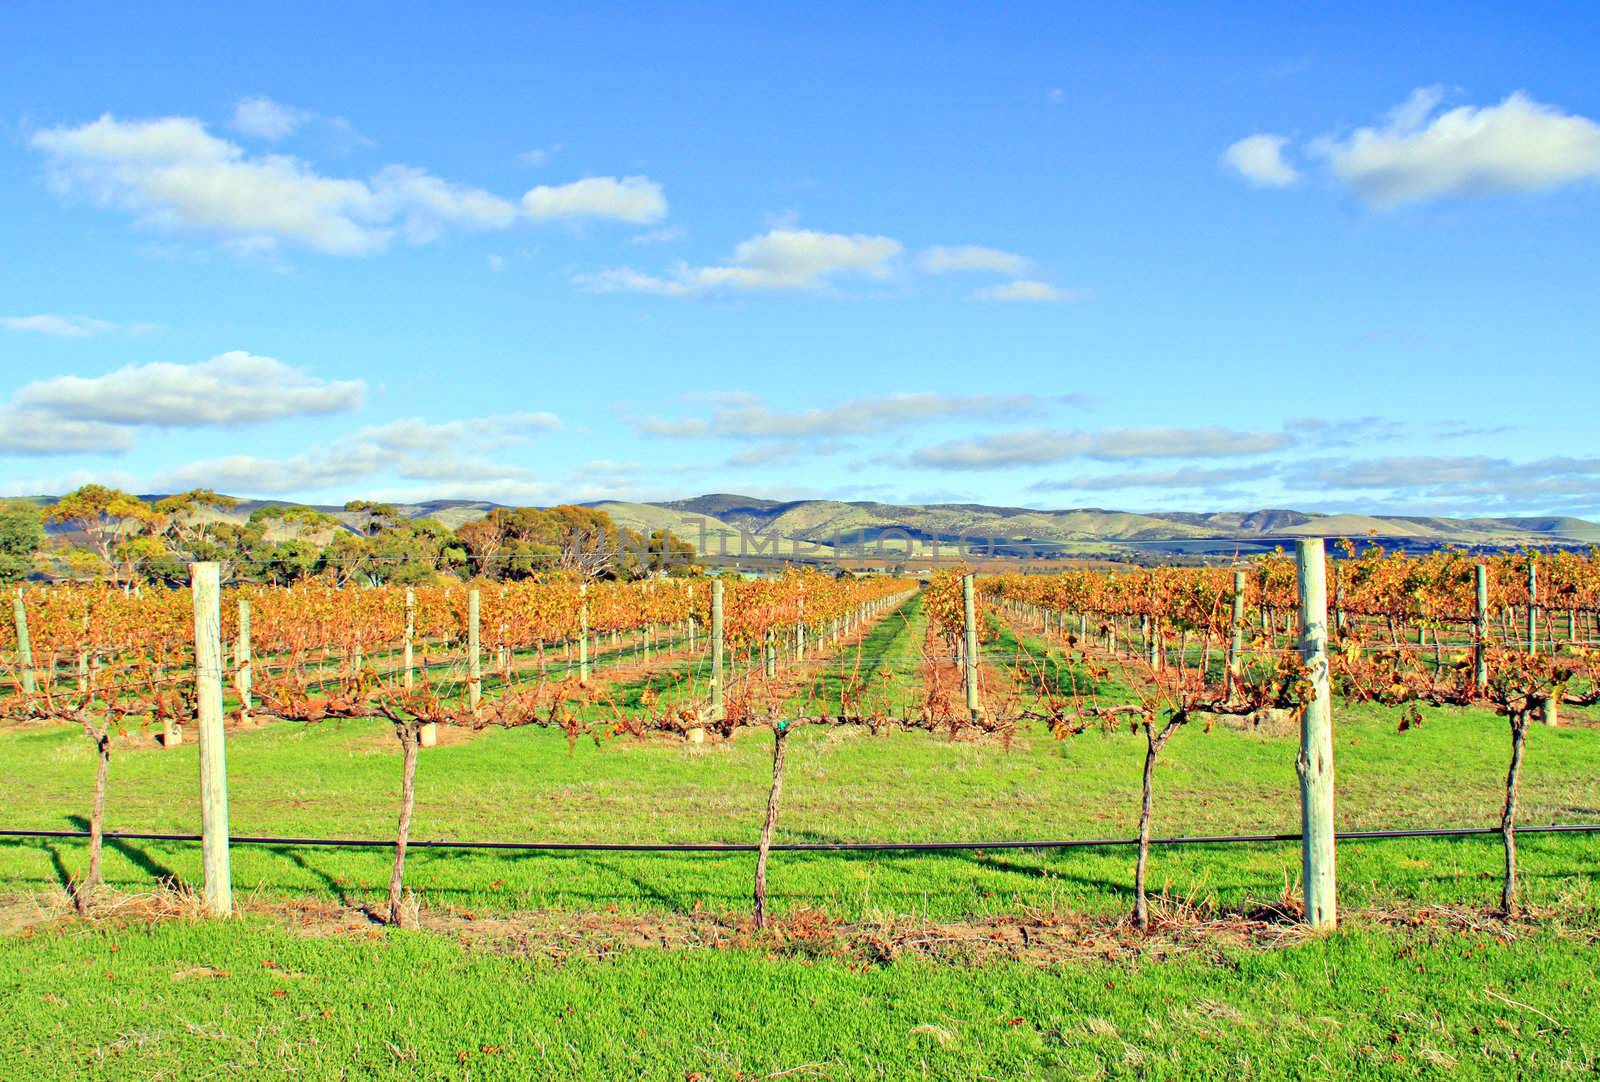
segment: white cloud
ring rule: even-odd
[[[39,314],[27,316],[0,317],[0,325],[11,331],[42,334],[53,337],[68,338],[78,338],[114,332],[119,329],[118,325],[108,321],[81,316]]]
[[[1286,187],[1298,180],[1300,174],[1285,158],[1283,152],[1288,141],[1286,137],[1268,133],[1258,133],[1243,138],[1230,145],[1221,156],[1222,164],[1256,187]]]
[[[890,275],[890,262],[904,250],[900,242],[885,236],[829,233],[805,229],[779,228],[740,243],[734,250],[730,265],[698,268],[692,272],[691,281],[706,287],[727,286],[740,289],[816,289],[836,274],[855,273],[881,279]]]
[[[574,283],[587,292],[604,293],[627,292],[669,295],[685,295],[692,292],[692,288],[683,282],[657,277],[624,267],[608,269],[575,275],[573,279]]]
[[[976,299],[1000,302],[1020,302],[1029,303],[1078,301],[1088,296],[1087,291],[1076,289],[1066,289],[1035,280],[1018,279],[1005,284],[986,287],[975,290],[972,295]]]
[[[540,185],[529,190],[521,199],[528,216],[540,220],[564,218],[597,217],[649,225],[664,218],[668,209],[661,185],[645,176],[621,177],[597,176],[557,186]]]
[[[254,423],[287,416],[324,414],[357,408],[364,400],[367,386],[361,381],[327,381],[271,358],[235,350],[195,364],[156,363],[126,366],[101,377],[62,376],[26,384],[12,399],[18,408],[72,421],[131,426],[198,427]]]
[[[79,453],[123,453],[133,446],[133,436],[127,429],[99,421],[64,418],[42,411],[11,407],[0,407],[0,454],[32,456],[60,455]]]
[[[722,437],[795,439],[876,433],[919,422],[949,418],[1011,418],[1040,415],[1055,405],[1081,404],[1075,396],[1048,397],[1028,394],[1010,395],[948,395],[929,392],[911,392],[850,400],[825,407],[794,411],[775,410],[751,395],[725,397],[709,418],[674,420],[647,418],[637,423],[641,432],[648,435],[682,438]]]
[[[992,247],[964,245],[960,246],[935,246],[925,249],[918,258],[918,267],[926,273],[989,272],[1018,277],[1026,273],[1031,262],[1024,257]]]
[[[1042,481],[1029,486],[1033,491],[1112,491],[1133,488],[1210,489],[1249,480],[1258,480],[1269,476],[1274,470],[1269,464],[1231,468],[1182,467],[1170,470],[1125,472],[1084,476],[1067,479]]]
[[[377,494],[381,498],[406,490],[408,498],[447,498],[461,496],[502,499],[547,492],[550,486],[533,481],[531,470],[506,462],[496,451],[559,427],[559,420],[549,412],[491,416],[436,423],[412,417],[365,428],[304,453],[279,460],[253,455],[237,455],[186,464],[157,476],[152,486],[162,491],[204,487],[250,495],[276,495],[332,489],[383,477],[429,483],[404,490],[389,489]]]
[[[277,141],[288,137],[314,116],[310,111],[287,106],[263,95],[255,95],[240,99],[235,106],[233,117],[234,128],[248,135],[270,141]]]
[[[485,451],[528,442],[532,436],[561,430],[563,426],[558,416],[549,411],[517,414],[497,415],[432,424],[420,418],[405,418],[364,429],[357,435],[359,439],[387,451],[411,454],[448,454],[455,448],[471,446]]]
[[[48,158],[52,184],[61,194],[77,195],[133,213],[143,226],[215,233],[240,251],[270,250],[286,240],[328,254],[359,255],[384,250],[397,232],[414,244],[433,239],[444,227],[503,228],[515,220],[515,207],[508,201],[480,189],[449,183],[413,167],[392,164],[367,181],[322,176],[298,158],[273,154],[251,156],[234,143],[212,136],[198,120],[176,116],[147,121],[120,121],[108,114],[77,128],[54,128],[35,133],[31,144]]]
[[[1287,434],[1271,432],[1242,432],[1213,427],[1189,428],[1143,427],[1084,432],[1043,429],[1012,430],[992,435],[923,446],[910,455],[911,465],[935,469],[978,470],[1049,464],[1080,458],[1108,461],[1162,458],[1218,457],[1258,454],[1282,449],[1293,442]]]
[[[0,497],[54,495],[72,491],[86,484],[94,483],[136,492],[140,487],[133,476],[122,471],[93,469],[89,470],[77,470],[47,477],[22,478],[0,481]]]
[[[880,280],[891,276],[894,261],[904,249],[899,241],[883,236],[829,233],[783,227],[740,242],[725,265],[692,267],[684,263],[673,264],[667,276],[652,275],[625,267],[574,275],[574,283],[591,292],[637,292],[684,296],[724,288],[739,290],[796,290],[817,289],[829,285],[835,276],[854,274]]]
[[[1512,93],[1498,105],[1479,108],[1464,106],[1433,115],[1443,96],[1438,87],[1419,89],[1389,115],[1381,127],[1362,127],[1343,140],[1330,137],[1314,142],[1312,149],[1328,159],[1335,173],[1364,201],[1381,209],[1452,196],[1475,196],[1548,190],[1579,181],[1600,177],[1600,123],[1533,100],[1521,91]]]

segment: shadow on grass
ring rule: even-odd
[[[125,839],[108,836],[104,839],[104,846],[123,857],[158,882],[169,881],[175,884],[181,882],[176,872],[153,858],[143,846]],[[67,819],[74,829],[87,831],[90,827],[89,821],[80,815],[69,815]]]

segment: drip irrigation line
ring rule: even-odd
[[[782,852],[897,852],[1101,848],[1137,846],[1137,838],[1105,839],[888,842],[816,842],[772,843],[770,850]],[[639,843],[410,840],[407,849],[434,849],[567,852],[722,853],[757,852],[757,843]],[[1338,832],[1337,841],[1356,841],[1432,837],[1458,837],[1500,835],[1500,827],[1448,827]],[[233,836],[230,844],[295,847],[394,848],[394,840],[301,837]],[[1152,846],[1213,845],[1297,842],[1303,838],[1298,832],[1267,834],[1178,836],[1149,839]],[[200,842],[201,835],[153,832],[105,832],[105,841]],[[1518,826],[1515,834],[1577,834],[1600,833],[1600,823]],[[0,838],[87,838],[90,831],[0,829]]]

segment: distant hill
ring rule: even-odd
[[[1130,512],[1097,508],[1049,510],[975,504],[898,505],[866,501],[805,500],[776,502],[727,492],[656,503],[601,501],[588,505],[607,512],[620,525],[646,532],[666,527],[710,554],[784,557],[915,553],[954,555],[960,542],[971,552],[1004,556],[1091,556],[1130,552],[1206,554],[1265,550],[1303,536],[1348,537],[1419,552],[1437,548],[1578,547],[1600,543],[1600,524],[1565,516],[1472,518],[1307,513],[1284,508],[1242,512]],[[408,518],[434,517],[452,529],[501,505],[486,501],[434,500],[395,505]],[[243,522],[254,509],[285,501],[248,501],[220,517]],[[359,518],[334,505],[316,507],[351,526]]]

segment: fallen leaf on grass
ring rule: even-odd
[[[199,978],[218,978],[230,976],[228,972],[211,966],[200,966],[172,973],[170,978],[173,982]]]

